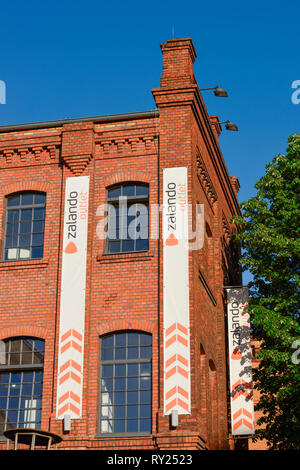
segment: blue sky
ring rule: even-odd
[[[300,106],[292,103],[292,82],[300,79],[299,38],[300,2],[262,1],[243,2],[232,0],[228,2],[216,0],[212,2],[190,1],[142,2],[138,1],[108,2],[87,0],[83,2],[65,0],[51,2],[46,1],[19,1],[2,3],[0,14],[0,79],[6,83],[6,105],[0,104],[0,125],[150,110],[156,108],[150,89],[158,87],[162,69],[162,59],[159,44],[173,37],[189,37],[193,39],[197,54],[194,70],[200,88],[218,85],[228,90],[229,98],[216,98],[212,92],[202,92],[209,114],[218,114],[221,121],[229,119],[238,124],[239,132],[224,131],[220,137],[220,144],[230,174],[238,177],[241,183],[240,202],[254,195],[254,184],[264,174],[265,166],[275,155],[286,151],[288,135],[299,131]]]

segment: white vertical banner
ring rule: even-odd
[[[180,414],[189,414],[191,410],[190,375],[190,334],[189,311],[189,283],[188,218],[188,190],[187,171],[186,167],[163,168],[163,305],[164,351],[164,415],[170,414],[174,409]]]
[[[56,419],[63,419],[64,415],[69,415],[73,419],[80,419],[82,411],[82,394],[84,339],[85,311],[86,269],[89,186],[89,175],[79,177],[70,177],[66,179],[64,215],[63,242],[60,313],[58,365],[57,390]]]
[[[252,370],[250,324],[248,310],[248,288],[226,288],[227,295],[228,342],[229,356],[230,389],[231,407],[231,429],[232,435],[250,435],[254,433],[254,412],[253,393]]]

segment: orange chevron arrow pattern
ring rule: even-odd
[[[176,321],[165,331],[165,350],[166,354],[165,363],[165,403],[166,401],[165,412],[167,413],[173,409],[177,405],[179,406],[187,412],[189,412],[189,394],[186,382],[189,378],[188,344],[188,329]],[[173,383],[177,381],[182,385],[175,385],[170,389],[168,391],[168,381],[173,377]],[[168,353],[168,348],[173,351],[169,357]],[[181,350],[181,354],[177,352],[174,353],[174,347],[175,345],[175,351]]]
[[[252,387],[250,383],[247,382],[242,379],[239,379],[232,387],[232,399],[234,400],[239,397],[239,396],[244,395],[246,399],[250,399],[252,398],[251,394],[247,392],[247,389],[251,391],[250,392],[252,391]]]
[[[82,368],[80,364],[73,359],[66,359],[59,368],[59,375],[58,379],[59,387],[67,383],[67,390],[65,386],[62,393],[58,397],[58,406],[62,405],[58,411],[58,416],[63,415],[66,411],[71,410],[75,415],[80,416],[80,408],[81,400],[78,394],[74,393],[74,384],[81,386],[82,380]],[[72,328],[61,336],[60,347],[60,353],[62,358],[67,351],[69,351],[67,357],[70,357],[70,353],[72,353],[72,349],[81,354],[83,350],[82,339],[83,341],[83,336],[77,331]]]
[[[252,414],[244,408],[240,408],[233,416],[233,430],[236,431],[239,427],[243,425],[247,427],[252,431],[253,427],[252,421],[253,419]],[[240,419],[236,422],[234,422],[238,419]]]

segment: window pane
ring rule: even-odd
[[[32,352],[24,352],[22,355],[22,364],[32,364],[33,360],[32,362]]]
[[[138,402],[138,392],[136,391],[128,391],[127,394],[127,403],[132,404],[137,404]]]
[[[117,433],[121,433],[125,431],[125,420],[115,420],[114,423],[114,432]]]
[[[21,381],[21,373],[19,372],[17,373],[11,373],[11,383],[20,383]]]
[[[31,235],[20,235],[19,240],[19,246],[29,246],[30,244]]]
[[[18,225],[17,223],[13,224],[15,223],[7,223],[6,234],[7,235],[11,235],[18,234]]]
[[[43,232],[44,230],[44,221],[34,221],[33,224],[33,232]]]
[[[149,391],[141,391],[140,394],[140,399],[141,403],[149,403],[150,405],[151,401],[151,392]]]
[[[132,419],[127,421],[127,432],[137,432],[138,430],[138,420],[132,420]]]
[[[20,234],[29,233],[31,233],[31,224],[32,226],[31,222],[20,222],[19,228]]]
[[[18,206],[20,203],[20,195],[14,195],[16,196],[11,196],[7,198],[7,206]]]
[[[111,365],[103,365],[102,370],[102,376],[105,377],[112,377],[113,375],[113,366]]]
[[[117,188],[113,188],[109,190],[108,191],[108,198],[116,198],[120,197],[121,193],[121,187],[115,187]]]
[[[118,360],[126,359],[126,348],[116,348],[115,353],[115,359]]]
[[[141,334],[140,337],[140,344],[144,346],[145,345],[152,345],[152,336],[149,334]]]
[[[121,246],[119,241],[109,241],[108,244],[108,252],[111,253],[116,253],[120,252],[120,248]]]
[[[138,407],[135,405],[130,405],[128,406],[127,407],[127,417],[130,418],[138,418]]]
[[[32,383],[33,381],[33,372],[23,372],[23,382],[28,383]]]
[[[139,368],[138,364],[128,364],[128,376],[138,376],[139,374]]]
[[[115,378],[115,390],[117,390],[124,391],[126,388],[126,379],[124,378]]]
[[[123,196],[130,197],[130,196],[134,196],[135,194],[134,195],[135,190],[135,186],[133,185],[125,185],[127,186],[123,186]]]
[[[128,359],[134,359],[138,358],[138,351],[139,353],[138,347],[132,347],[128,348]]]
[[[46,200],[46,195],[44,194],[35,194],[34,203],[35,204],[45,204]]]
[[[30,248],[28,247],[26,248],[21,248],[19,251],[19,255],[20,259],[23,259],[30,258]]]
[[[107,391],[112,391],[113,389],[113,379],[102,379],[102,390]]]
[[[18,251],[16,248],[10,248],[6,250],[5,251],[5,260],[9,260],[16,259]]]
[[[119,364],[121,365],[116,365],[115,368],[115,375],[119,377],[121,376],[122,377],[126,376],[126,364]]]
[[[43,243],[44,236],[41,232],[40,234],[33,234],[32,237],[32,245],[42,245]]]
[[[139,341],[139,336],[141,336],[137,333],[128,333],[128,344],[129,346],[133,346],[138,345]]]
[[[125,400],[126,396],[125,391],[119,391],[114,393],[114,404],[125,404]]]
[[[42,258],[43,256],[43,246],[38,247],[36,246],[34,247],[32,247],[32,258]]]
[[[19,219],[19,210],[8,210],[7,215],[7,221],[10,222],[17,222]]]
[[[151,433],[151,419],[141,419],[140,424],[140,431],[143,432]]]
[[[124,334],[117,334],[115,337],[115,342],[116,346],[125,346],[126,344],[126,333]]]
[[[102,346],[105,347],[113,347],[113,341],[114,337],[112,336],[107,336],[103,338],[102,339]]]
[[[45,216],[45,209],[43,208],[35,208],[34,211],[34,220],[44,220]]]
[[[133,377],[135,378],[131,377],[133,378],[128,378],[127,385],[128,390],[137,390],[138,388],[138,377]]]
[[[107,420],[103,420],[102,422],[101,420],[101,432],[104,433],[111,433],[112,431],[112,424],[111,422]]]
[[[150,389],[151,385],[151,378],[149,377],[141,377],[140,380],[140,388],[143,389]]]
[[[149,248],[149,243],[148,239],[137,239],[136,242],[136,251],[147,251]]]
[[[140,416],[143,418],[150,418],[151,416],[151,411],[152,413],[151,406],[152,405],[141,405],[140,410]]]
[[[18,241],[18,237],[14,236],[7,236],[6,239],[6,246],[7,248],[16,247],[18,246],[17,239]]]
[[[33,194],[31,193],[26,193],[22,194],[22,196],[21,201],[22,205],[32,205],[33,203]]]
[[[114,417],[115,419],[120,418],[125,418],[125,406],[115,406],[114,409]]]
[[[104,360],[112,360],[113,358],[113,349],[106,349],[108,348],[104,349],[103,347],[102,352],[101,359]]]
[[[27,221],[32,219],[32,209],[21,209],[21,220],[24,221],[26,220]]]
[[[123,240],[122,245],[122,252],[129,252],[134,251],[134,240]]]
[[[44,341],[39,340],[35,340],[34,343],[34,350],[37,351],[44,352],[45,346],[45,345]]]
[[[140,357],[143,358],[151,358],[152,352],[152,347],[150,346],[146,346],[148,347],[141,347],[140,350]]]
[[[136,196],[149,196],[149,189],[148,185],[136,185]]]

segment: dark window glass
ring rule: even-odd
[[[151,369],[152,351],[152,337],[148,334],[137,332],[125,332],[104,336],[101,342],[101,357],[100,408],[99,412],[100,426],[100,433],[105,434],[132,433],[136,434],[143,433],[151,433],[152,425],[152,373]]]
[[[43,258],[44,232],[45,208],[46,201],[46,197],[44,193],[26,192],[15,195],[7,196],[5,235],[4,251],[3,255],[4,259],[8,261],[12,260]]]
[[[33,338],[18,338],[3,340],[0,354],[0,436],[5,430],[18,427],[21,428],[33,428],[40,429],[41,425],[42,392],[43,380],[44,342]]]
[[[107,208],[108,220],[106,246],[106,253],[116,253],[142,251],[147,251],[149,248],[149,236],[148,232],[149,218],[149,188],[147,184],[132,183],[128,183],[110,188],[107,192],[107,198],[108,210]]]

